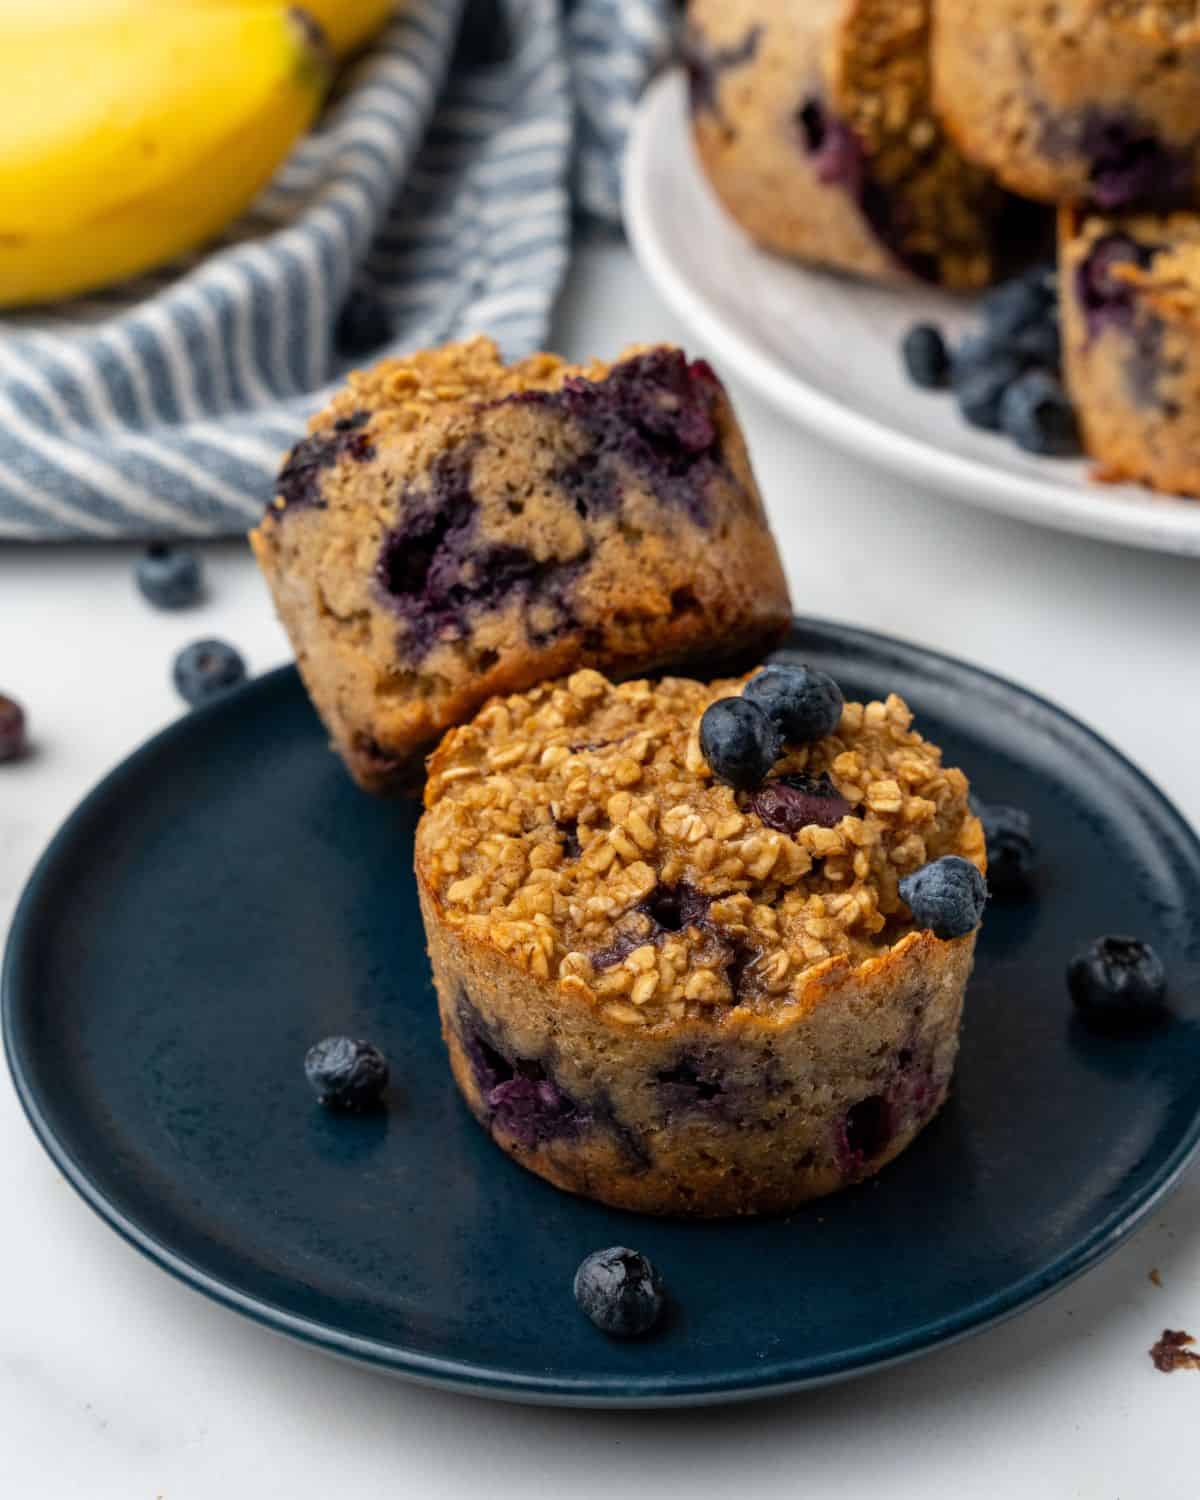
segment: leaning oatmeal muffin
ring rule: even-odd
[[[614,363],[573,367],[546,353],[506,366],[490,340],[480,339],[383,363],[350,379],[283,465],[276,498],[251,540],[314,702],[354,778],[369,791],[398,791],[419,778],[424,753],[445,729],[468,718],[493,694],[514,691],[589,664],[619,676],[645,673],[705,654],[735,657],[769,650],[791,621],[787,587],[737,421],[721,384],[709,366],[667,346],[631,350]]]
[[[1088,451],[1099,461],[1101,478],[1137,480],[1162,491],[1200,497],[1200,216],[1188,213],[1114,217],[1065,211],[1060,216],[1060,293],[1065,373]]]
[[[810,0],[781,6],[776,0],[690,0],[683,52],[689,75],[694,139],[702,166],[729,213],[758,243],[783,254],[884,281],[926,280],[961,289],[979,288],[996,275],[996,239],[1007,202],[987,173],[966,161],[944,137],[929,101],[929,0]]]
[[[1200,18],[1195,0],[1062,0],[1049,6],[1037,0],[934,0],[934,97],[948,132],[967,156],[992,170],[1012,192],[1050,203],[1089,203],[1106,210],[1179,207],[1195,201],[1200,143]]]
[[[505,1152],[555,1185],[615,1206],[658,1214],[713,1216],[783,1211],[876,1173],[915,1138],[947,1097],[983,895],[984,835],[969,809],[965,777],[911,728],[911,714],[898,697],[867,704],[840,702],[815,730],[821,737],[790,749],[771,742],[751,784],[727,758],[745,754],[727,698],[741,683],[668,679],[615,685],[591,670],[489,704],[472,723],[451,732],[431,759],[425,811],[416,835],[416,873],[444,1032],[455,1080],[480,1123]],[[753,684],[732,701],[745,717],[760,717]]]

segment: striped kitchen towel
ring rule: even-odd
[[[572,207],[616,221],[622,146],[639,89],[666,52],[674,7],[671,0],[405,0],[382,39],[352,70],[316,130],[301,142],[250,212],[214,247],[165,271],[49,310],[9,315],[0,320],[0,539],[140,538],[244,532],[269,500],[280,457],[349,366],[333,345],[332,325],[352,286],[371,288],[390,308],[395,332],[383,355],[487,331],[513,356],[540,345],[569,254]]]

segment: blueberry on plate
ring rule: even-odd
[[[899,894],[908,907],[918,928],[931,930],[938,939],[951,940],[967,935],[979,925],[987,898],[987,883],[975,865],[958,856],[945,856],[924,866],[899,882]]]
[[[1002,402],[1008,389],[1024,374],[1025,364],[1019,356],[986,340],[967,340],[955,358],[951,379],[953,391],[964,419],[971,425],[990,431],[1000,431]]]
[[[1061,329],[1057,318],[1049,319],[1022,330],[1012,341],[1012,350],[1035,366],[1046,370],[1056,375],[1061,371],[1062,359]]]
[[[1076,456],[1082,451],[1076,413],[1059,379],[1046,370],[1031,370],[1009,385],[1003,393],[1000,404],[1000,422],[1003,430],[1023,449],[1044,456]]]
[[[360,286],[351,291],[340,311],[334,329],[334,342],[338,353],[349,358],[356,358],[370,354],[389,341],[393,331],[390,311],[380,295],[370,287]]]
[[[1047,266],[1038,268],[999,285],[985,295],[982,306],[985,324],[990,335],[998,340],[1007,340],[1053,316],[1057,300],[1053,273]]]
[[[905,368],[912,383],[920,388],[934,390],[944,389],[949,382],[951,361],[945,340],[940,330],[932,324],[918,324],[911,327],[901,343],[902,355]]]
[[[752,702],[764,712],[774,725],[783,741],[791,746],[808,744],[831,735],[840,722],[844,701],[842,693],[835,681],[826,674],[810,667],[773,664],[762,669],[745,685],[743,699]]]
[[[194,707],[209,703],[243,682],[247,676],[243,658],[234,648],[219,640],[202,640],[185,647],[174,660],[173,677],[176,688],[187,703]]]
[[[199,559],[190,551],[174,548],[164,543],[157,543],[150,546],[137,563],[135,573],[137,587],[145,599],[154,607],[166,610],[182,609],[198,602],[202,591],[202,571]]]
[[[1067,978],[1070,995],[1081,1018],[1098,1030],[1132,1029],[1159,1020],[1165,1007],[1167,982],[1164,966],[1153,948],[1135,937],[1107,936],[1096,939],[1077,954],[1068,965]]]
[[[351,1114],[378,1107],[389,1080],[389,1066],[382,1052],[370,1042],[334,1035],[316,1043],[305,1055],[305,1076],[320,1103]]]
[[[1013,902],[1027,898],[1030,893],[1035,857],[1035,850],[1030,815],[1022,809],[1010,805],[973,802],[972,807],[982,824],[986,842],[988,865],[987,882],[989,894],[1000,901]]]
[[[706,761],[717,778],[737,788],[749,789],[761,784],[777,758],[781,747],[779,733],[767,714],[753,701],[743,697],[719,699],[705,710],[700,723],[700,747]]]
[[[0,694],[0,763],[21,758],[27,751],[26,724],[26,717],[21,705],[7,696]]]
[[[660,1320],[664,1303],[662,1279],[652,1264],[638,1252],[618,1246],[593,1252],[580,1264],[574,1279],[574,1297],[581,1311],[602,1331],[614,1338],[636,1338],[650,1332]]]

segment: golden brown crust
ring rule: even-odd
[[[1100,479],[1113,482],[1132,480],[1168,493],[1200,498],[1200,358],[1196,350],[1200,327],[1200,216],[1190,214],[1109,216],[1066,210],[1060,214],[1060,275],[1065,374],[1088,452],[1098,461]],[[1085,309],[1079,284],[1099,247],[1115,240],[1139,247],[1148,263],[1114,263],[1106,273],[1108,285],[1127,289],[1126,306],[1115,315]]]
[[[1003,204],[987,174],[966,161],[947,140],[930,105],[927,0],[813,0],[786,8],[763,0],[692,0],[689,10],[691,65],[701,84],[693,92],[693,135],[702,167],[728,211],[757,242],[782,253],[881,281],[905,283],[915,274],[962,290],[982,286],[995,276],[993,238]]]
[[[915,927],[895,888],[899,873],[951,851],[984,863],[982,831],[966,805],[966,780],[914,733],[902,703],[847,705],[837,735],[792,755],[781,769],[831,774],[838,795],[855,807],[831,828],[808,824],[787,835],[764,825],[744,795],[715,784],[697,752],[694,729],[705,704],[739,686],[678,680],[612,686],[590,671],[497,703],[447,738],[434,757],[415,851],[418,886],[444,1031],[457,1081],[473,1111],[504,1150],[561,1187],[638,1211],[708,1215],[778,1211],[875,1172],[906,1145],[939,1108],[949,1086],[975,936],[946,943]],[[876,1132],[856,1140],[863,1111]]]
[[[617,364],[573,367],[544,354],[507,368],[490,341],[480,339],[359,374],[313,423],[314,480],[298,504],[282,494],[250,539],[296,651],[299,669],[336,746],[360,785],[379,792],[419,780],[420,758],[444,730],[470,716],[485,700],[591,664],[618,676],[652,671],[710,654],[765,654],[791,622],[787,586],[736,419],[720,384],[708,369],[669,349],[631,349]],[[678,482],[667,454],[659,477],[626,460],[610,433],[599,439],[577,420],[574,407],[535,399],[585,387],[602,393],[640,360],[658,361],[667,370],[662,390],[649,386],[647,417],[688,399],[713,441]],[[459,568],[467,593],[485,592],[489,572],[517,567],[518,583],[509,593],[438,617],[421,640],[424,621],[396,611],[380,590],[378,568],[389,537],[422,516],[469,513],[475,517]],[[433,549],[438,539],[430,525],[413,547]]]

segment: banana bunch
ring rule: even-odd
[[[360,45],[387,17],[393,0],[317,0],[305,9],[265,0],[59,0],[48,6],[35,0],[0,0],[0,307],[51,301],[100,287],[163,263],[215,236],[249,204],[318,113],[334,67],[322,22],[328,20],[330,42],[340,53]]]

